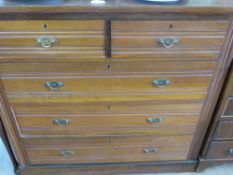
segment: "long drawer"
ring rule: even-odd
[[[218,59],[224,40],[225,36],[229,23],[228,21],[158,21],[116,21],[118,20],[112,22],[112,54],[113,58],[118,59],[143,59],[164,60],[168,59],[185,60],[194,60],[205,59],[214,60]]]
[[[146,135],[150,134],[157,135],[176,135],[193,134],[196,126],[197,121],[199,118],[199,116],[186,115],[174,116],[169,116],[139,115],[129,115],[85,115],[79,116],[75,115],[71,116],[53,116],[23,115],[18,115],[16,116],[22,137],[43,136],[43,137],[60,136],[87,137],[98,136],[131,135]]]
[[[143,146],[120,147],[106,148],[75,148],[70,150],[69,148],[65,149],[53,148],[55,149],[27,149],[27,153],[31,164],[69,164],[74,163],[72,164],[79,163],[103,163],[126,162],[133,162],[156,161],[163,161],[170,160],[168,161],[177,160],[186,160],[187,155],[189,150],[189,145],[179,146],[170,146],[156,147],[148,145]],[[151,153],[147,153],[147,150],[151,151]],[[68,156],[65,155],[68,154]]]
[[[7,93],[25,93],[29,94],[34,93],[49,93],[53,94],[72,93],[90,93],[88,94],[97,93],[115,93],[119,94],[128,92],[129,93],[138,93],[142,92],[149,93],[160,93],[169,91],[170,92],[180,92],[185,90],[187,92],[206,92],[209,86],[212,79],[212,75],[199,75],[197,74],[187,75],[182,75],[130,75],[132,76],[124,75],[117,75],[95,76],[63,77],[62,76],[58,77],[49,76],[45,77],[15,77],[3,78],[3,82],[5,89]]]
[[[103,162],[107,163],[116,162],[127,162],[152,161],[175,160],[184,160],[186,159],[192,137],[192,135],[188,135],[186,136],[176,136],[158,137],[154,136],[134,137],[107,137],[93,138],[71,139],[68,138],[64,139],[24,139],[24,141],[29,159],[32,164],[51,164],[55,163],[59,164],[61,163],[65,164],[76,163],[99,163]]]

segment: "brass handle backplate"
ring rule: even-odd
[[[53,119],[53,123],[60,126],[64,126],[70,124],[71,120],[67,119]]]
[[[164,118],[149,118],[146,120],[150,123],[160,123],[164,121]]]
[[[37,40],[37,44],[38,42],[42,47],[47,48],[49,48],[53,46],[57,41],[58,40],[54,37],[46,36],[44,37],[39,37],[35,40]]]
[[[171,81],[169,80],[154,80],[153,83],[154,85],[160,88],[166,87],[167,85],[171,84]]]
[[[161,37],[157,39],[158,44],[166,48],[172,48],[173,47],[181,41],[177,38],[173,37],[169,37],[165,38],[166,37]]]
[[[155,153],[159,152],[159,149],[157,148],[146,148],[142,151],[144,151],[144,153]]]
[[[45,82],[45,84],[44,85],[51,90],[56,91],[60,89],[60,88],[64,86],[64,82],[56,81],[51,81],[49,82]]]
[[[60,156],[66,157],[70,157],[74,155],[76,153],[74,151],[70,150],[60,150],[59,152]]]

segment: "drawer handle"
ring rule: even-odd
[[[177,38],[173,37],[169,38],[158,38],[157,40],[159,45],[160,45],[166,48],[171,48],[180,42],[181,41]]]
[[[171,81],[169,80],[155,80],[154,79],[153,84],[160,88],[166,87],[167,85],[171,84]]]
[[[45,48],[49,48],[53,46],[57,41],[58,40],[54,37],[40,37],[36,39],[38,40],[37,41],[40,45],[41,43],[41,46]]]
[[[233,149],[230,149],[226,152],[230,155],[233,155]]]
[[[146,152],[147,154],[151,153],[155,153],[159,152],[159,149],[157,148],[146,148],[143,150],[145,154]]]
[[[67,119],[53,119],[54,124],[61,126],[64,126],[70,124],[71,120]]]
[[[60,155],[61,156],[66,157],[70,157],[74,155],[76,153],[74,151],[70,150],[61,150],[59,151]]]
[[[160,123],[164,121],[164,118],[149,118],[146,120],[150,123]]]
[[[45,82],[45,86],[51,90],[56,91],[60,89],[60,87],[63,87],[64,86],[64,82],[56,81],[52,81],[50,82]]]

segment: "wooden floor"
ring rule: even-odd
[[[172,173],[164,174],[155,174],[158,175],[233,175],[233,164],[227,164],[225,165],[208,169],[205,171],[201,173],[182,173],[176,174]],[[0,141],[0,175],[14,175],[13,168],[13,166],[5,148],[1,140]]]

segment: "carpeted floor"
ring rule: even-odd
[[[228,164],[221,166],[207,169],[203,172],[199,173],[182,173],[176,174],[172,173],[164,174],[155,174],[158,175],[233,175],[233,164]],[[0,141],[0,175],[14,175],[13,168],[12,164],[8,155],[1,140]]]

